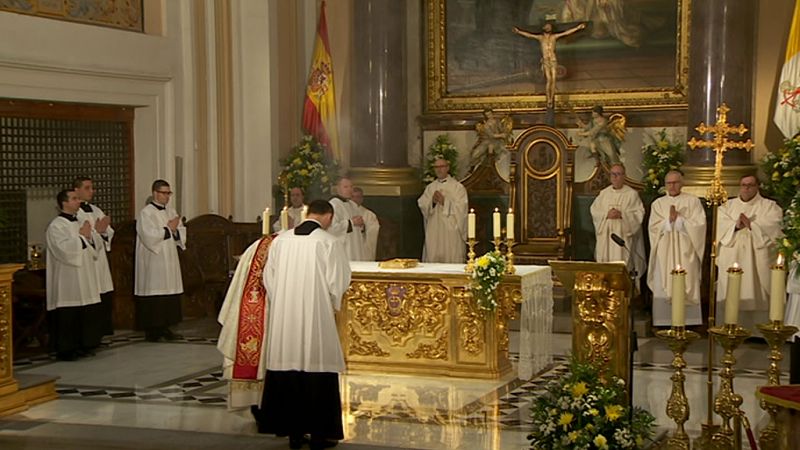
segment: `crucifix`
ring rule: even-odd
[[[715,134],[713,140],[699,140],[693,137],[687,143],[692,149],[703,148],[711,148],[716,152],[714,176],[707,195],[707,202],[711,205],[719,205],[727,201],[727,193],[721,182],[721,176],[723,164],[723,156],[726,151],[733,149],[743,149],[750,151],[754,146],[750,139],[743,141],[735,141],[729,140],[728,135],[737,134],[742,137],[749,129],[743,124],[733,127],[727,123],[727,114],[731,109],[724,103],[717,108],[717,119],[715,125],[709,126],[702,122],[694,129],[703,135],[711,133]]]
[[[699,140],[693,137],[687,144],[693,149],[704,148],[712,148],[716,153],[714,174],[706,198],[707,203],[712,209],[712,216],[709,288],[708,326],[709,330],[715,327],[716,303],[716,251],[717,245],[716,234],[718,206],[727,201],[727,192],[721,181],[724,152],[733,149],[744,149],[749,151],[754,147],[750,139],[743,141],[732,141],[727,136],[737,134],[741,137],[749,130],[743,123],[734,127],[727,123],[727,113],[731,110],[724,102],[717,110],[717,119],[715,125],[709,126],[702,122],[695,128],[702,135],[714,133],[713,139],[707,140]],[[714,361],[714,335],[709,332],[708,337],[707,380],[707,422],[702,425],[702,434],[695,443],[695,447],[702,448],[710,448],[711,441],[728,440],[727,432],[714,424],[713,413],[715,409],[715,403],[713,393],[713,384],[712,369]]]

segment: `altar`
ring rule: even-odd
[[[516,274],[505,276],[497,292],[498,308],[494,313],[486,313],[476,307],[470,289],[470,276],[464,272],[464,265],[423,263],[408,269],[383,269],[375,262],[351,262],[352,278],[349,290],[345,293],[337,319],[340,337],[348,370],[361,370],[490,379],[499,378],[513,370],[508,356],[509,344],[508,322],[517,316],[517,303],[521,304],[518,378],[528,379],[552,362],[552,279],[550,266],[516,266]]]

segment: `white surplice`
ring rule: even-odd
[[[647,284],[653,292],[653,322],[655,326],[671,326],[671,295],[672,291],[671,272],[678,264],[687,271],[686,282],[686,325],[697,325],[702,324],[700,281],[702,277],[702,263],[704,252],[706,229],[706,215],[700,200],[696,196],[686,193],[681,193],[675,197],[667,195],[659,198],[652,203],[648,228],[651,246],[651,252],[648,267]],[[669,218],[672,204],[677,208],[678,217],[674,223],[670,223]]]
[[[111,244],[114,234],[113,228],[109,225],[104,234],[97,233],[100,237],[99,244],[102,244],[102,251],[98,252],[95,264],[97,279],[99,286],[99,291],[101,294],[113,291],[113,283],[108,263],[107,254],[111,249]],[[77,217],[80,224],[85,221],[89,221],[93,230],[95,227],[95,223],[106,216],[100,208],[92,204],[85,204],[91,208],[91,213],[80,208],[77,213]]]
[[[423,250],[423,261],[441,263],[464,263],[466,254],[466,241],[468,198],[467,192],[463,185],[452,177],[451,175],[442,180],[435,180],[428,185],[418,200],[418,205],[424,218],[425,236],[425,242]],[[436,191],[440,191],[444,197],[444,203],[434,205],[433,196]]]
[[[737,262],[742,269],[742,274],[739,309],[750,313],[745,315],[739,314],[740,323],[749,328],[758,323],[768,322],[770,278],[770,267],[775,263],[776,257],[775,240],[782,235],[781,229],[783,214],[781,208],[773,201],[756,194],[749,202],[744,202],[738,197],[730,199],[718,208],[717,240],[719,244],[717,262],[719,273],[717,285],[717,317],[724,317],[725,301],[727,290],[727,269]],[[750,229],[745,228],[736,231],[735,226],[741,213],[750,219]]]
[[[264,281],[267,288],[269,307],[267,358],[267,369],[271,371],[342,372],[346,369],[334,315],[340,308],[342,296],[349,286],[351,275],[350,265],[340,239],[319,228],[306,235],[296,235],[294,231],[281,233],[272,242],[264,275]]]
[[[169,230],[167,226],[168,221],[178,216],[177,212],[169,206],[164,207],[151,202],[141,210],[136,223],[135,282],[134,294],[138,296],[155,296],[179,294],[183,293],[182,279],[178,254],[178,247],[185,249],[186,237],[186,229],[180,221],[177,229],[177,239],[167,234]]]
[[[95,241],[100,239],[96,233],[92,233],[92,238],[87,239],[80,235],[79,230],[83,222],[68,219],[65,215],[59,215],[51,221],[46,231],[46,249],[47,257],[46,286],[46,307],[48,311],[58,308],[84,306],[101,302],[94,264],[98,254],[102,250],[102,246]]]
[[[637,277],[641,277],[645,269],[644,246],[642,231],[642,223],[644,215],[644,208],[637,191],[624,184],[620,189],[614,189],[613,186],[609,186],[601,191],[592,204],[590,210],[596,233],[595,261],[600,262],[625,261],[629,269],[636,269]],[[608,219],[608,212],[613,208],[619,210],[622,215],[621,219]],[[624,240],[624,247],[619,245],[612,240],[611,234],[615,234]]]
[[[222,327],[217,344],[217,348],[223,356],[223,378],[229,382],[228,408],[233,409],[246,407],[252,405],[260,405],[262,394],[264,376],[266,372],[266,351],[267,333],[263,334],[261,342],[261,352],[257,372],[257,381],[252,383],[233,381],[233,372],[238,342],[238,329],[240,321],[240,314],[241,301],[250,268],[259,245],[262,239],[258,239],[246,249],[240,258],[227,292],[217,320]],[[268,308],[264,308],[264,324],[267,324],[268,316]]]
[[[352,223],[352,217],[358,216],[357,205],[351,200],[346,200],[337,196],[328,201],[333,206],[334,212],[333,221],[327,231],[331,234],[341,239],[344,245],[345,251],[350,261],[356,261],[363,260],[363,239],[361,235],[364,226],[357,226]]]
[[[364,222],[364,226],[362,234],[363,248],[363,261],[376,261],[377,243],[380,227],[380,225],[377,217],[372,211],[361,205],[357,205],[357,214],[362,216]]]
[[[289,230],[295,226],[300,224],[302,216],[302,213],[304,206],[298,207],[291,207],[287,208],[287,214],[291,221],[291,226],[289,226]],[[279,215],[277,220],[272,224],[272,228],[275,233],[282,231],[280,220],[280,210]]]

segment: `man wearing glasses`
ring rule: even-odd
[[[464,263],[466,252],[466,232],[468,199],[467,192],[463,185],[449,174],[450,167],[448,161],[440,158],[435,160],[433,166],[437,179],[428,185],[418,200],[418,205],[423,215],[425,231],[425,242],[423,250],[423,261],[438,263]]]
[[[740,180],[740,189],[738,197],[730,199],[718,208],[717,240],[719,244],[717,263],[721,274],[718,278],[717,301],[717,317],[724,317],[725,300],[727,291],[727,277],[724,271],[736,262],[742,269],[741,293],[739,310],[748,313],[739,315],[740,324],[747,328],[753,328],[755,324],[768,322],[770,277],[770,267],[776,262],[776,252],[774,242],[782,233],[781,228],[783,214],[781,208],[773,201],[762,197],[759,192],[759,181],[755,175],[745,175]]]
[[[168,182],[159,179],[152,183],[152,200],[140,212],[136,225],[137,234],[135,260],[135,269],[136,323],[138,328],[145,331],[146,340],[154,342],[160,339],[173,340],[181,337],[169,330],[169,326],[179,323],[182,319],[180,298],[183,291],[181,272],[177,248],[185,249],[186,237],[186,228],[181,224],[180,216],[168,204],[173,193]]]

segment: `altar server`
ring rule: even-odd
[[[682,174],[677,171],[670,171],[665,178],[666,195],[653,202],[648,226],[651,248],[647,281],[653,293],[653,325],[658,326],[671,326],[671,297],[672,293],[671,272],[678,264],[687,271],[686,280],[686,325],[700,325],[703,321],[701,310],[701,293],[700,289],[706,230],[706,215],[701,202],[696,196],[682,192]]]
[[[424,218],[425,238],[423,253],[423,261],[439,263],[465,263],[467,222],[468,195],[464,186],[449,174],[450,168],[449,162],[444,159],[435,159],[433,166],[437,179],[428,185],[418,200],[418,205]]]
[[[339,237],[344,244],[344,248],[350,261],[359,261],[364,259],[362,231],[364,230],[364,222],[362,216],[359,215],[356,204],[351,201],[353,190],[353,184],[351,179],[345,176],[340,178],[337,183],[337,195],[330,199],[330,203],[334,210],[333,222],[328,231],[335,236]]]
[[[88,221],[100,238],[99,242],[100,248],[94,261],[102,306],[103,334],[108,335],[113,335],[113,283],[106,253],[110,252],[114,231],[110,224],[111,220],[99,207],[91,203],[95,192],[93,180],[87,177],[77,177],[73,183],[73,187],[81,202],[77,215],[79,222]]]
[[[352,200],[356,206],[357,212],[363,219],[364,225],[362,233],[363,251],[363,261],[375,261],[376,259],[378,237],[380,228],[380,224],[377,217],[374,212],[363,206],[364,196],[363,189],[357,187],[353,188]]]
[[[343,437],[338,373],[345,371],[345,364],[334,315],[350,282],[350,265],[340,239],[327,232],[334,216],[333,206],[323,200],[314,200],[309,206],[307,219],[292,231],[280,234],[272,241],[264,274],[264,278],[269,306],[266,385],[261,403],[264,415],[263,422],[267,432],[290,436],[290,448],[300,448],[304,443],[304,434],[310,434],[312,449],[332,446]]]
[[[100,321],[100,297],[95,266],[95,260],[102,249],[99,237],[88,221],[79,221],[76,215],[80,207],[80,200],[74,190],[61,190],[56,198],[60,211],[59,215],[51,221],[46,232],[47,271],[46,276],[46,291],[48,318],[52,346],[59,359],[71,361],[80,356],[91,354],[101,341],[102,329]]]
[[[718,250],[717,264],[719,271],[717,290],[717,317],[724,317],[725,301],[728,283],[726,270],[736,262],[742,269],[739,310],[748,314],[738,314],[740,325],[753,329],[757,323],[768,323],[770,278],[770,269],[776,260],[775,240],[783,234],[781,230],[783,214],[781,208],[773,201],[760,196],[758,178],[752,174],[741,177],[739,197],[730,199],[718,208],[717,232]]]
[[[636,270],[637,278],[642,276],[645,269],[644,250],[644,245],[642,233],[642,223],[644,215],[644,208],[637,191],[625,184],[625,167],[621,164],[614,164],[609,170],[611,185],[602,190],[591,205],[590,211],[594,224],[596,236],[595,258],[596,262],[626,261],[629,270]]]
[[[177,212],[168,205],[173,193],[169,184],[163,180],[155,180],[152,185],[152,201],[141,210],[136,225],[137,234],[135,258],[135,293],[136,321],[137,327],[144,330],[147,341],[156,341],[160,339],[175,340],[181,337],[168,328],[182,321],[181,296],[183,289],[178,248],[185,249],[186,231]]]

